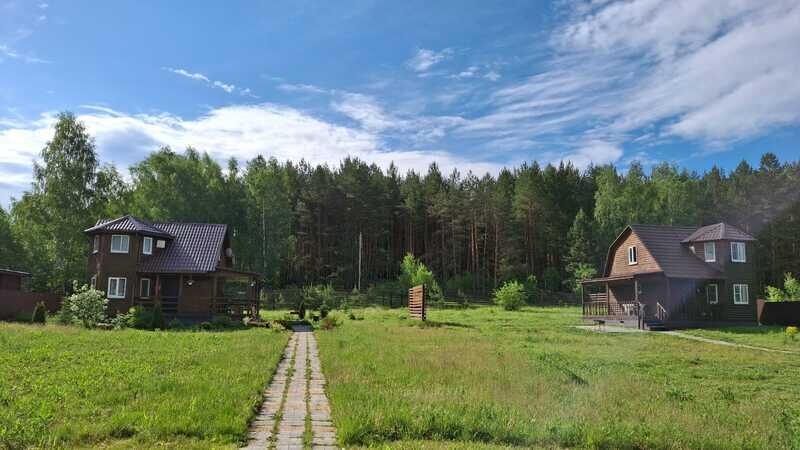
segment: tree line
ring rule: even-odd
[[[0,266],[32,271],[34,288],[62,293],[69,290],[73,279],[86,280],[88,243],[82,231],[101,219],[130,214],[149,221],[182,221],[224,223],[230,226],[237,268],[260,272],[270,288],[326,282],[349,290],[357,284],[360,234],[362,286],[397,278],[404,255],[411,253],[434,272],[445,293],[487,294],[504,282],[536,276],[548,290],[568,289],[573,278],[601,271],[605,253],[616,235],[629,223],[652,223],[699,226],[724,220],[758,237],[756,257],[760,285],[779,284],[785,272],[800,272],[800,161],[780,162],[774,154],[765,152],[757,168],[743,161],[730,173],[716,166],[700,174],[662,162],[646,173],[642,165],[632,162],[625,172],[610,164],[580,170],[567,162],[543,165],[533,162],[502,170],[495,176],[454,171],[444,174],[435,163],[424,173],[409,171],[402,174],[394,164],[385,169],[348,156],[335,167],[257,157],[242,164],[232,158],[224,167],[205,154],[188,147],[183,153],[162,147],[131,167],[128,181],[111,165],[100,165],[92,138],[71,113],[62,113],[34,171],[34,183],[7,211],[0,210]]]

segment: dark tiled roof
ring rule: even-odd
[[[137,267],[140,272],[159,273],[208,273],[216,270],[223,247],[228,226],[221,224],[189,223],[154,223],[152,225],[175,237],[174,240],[167,244],[166,248],[151,256],[144,256]]]
[[[705,226],[698,229],[682,241],[683,243],[721,240],[748,241],[756,241],[753,237],[732,225],[720,222],[716,224]]]
[[[151,236],[167,238],[172,239],[174,236],[165,231],[155,224],[149,223],[131,216],[127,215],[125,216],[111,220],[102,219],[98,221],[96,225],[84,231],[86,233],[121,232],[131,232]]]
[[[700,279],[707,278],[719,278],[724,277],[723,272],[714,266],[703,261],[682,244],[683,240],[692,234],[697,228],[692,227],[653,225],[631,225],[631,229],[639,238],[664,272],[667,277]]]

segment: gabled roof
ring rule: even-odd
[[[175,236],[165,231],[155,224],[149,223],[129,215],[126,215],[119,218],[111,220],[103,219],[99,220],[94,227],[84,230],[84,232],[89,234],[113,232],[131,232],[139,234],[170,239]]]
[[[663,272],[665,276],[673,278],[714,279],[724,278],[724,274],[720,269],[703,261],[682,244],[683,240],[695,231],[694,227],[637,224],[628,226],[615,241],[610,248],[605,271],[605,277],[609,273],[613,259],[613,251],[616,247],[617,243],[631,232],[636,234]]]
[[[681,241],[685,243],[723,240],[746,241],[755,241],[755,238],[741,230],[729,224],[721,222],[716,224],[705,226],[698,229]]]
[[[138,272],[157,273],[208,273],[216,270],[224,244],[228,226],[222,224],[190,223],[155,223],[151,225],[175,237],[173,241],[168,244],[164,250],[156,252],[151,256],[143,256],[137,268]]]

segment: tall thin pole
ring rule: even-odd
[[[358,266],[358,289],[360,293],[361,291],[361,285],[362,263],[362,234],[363,233],[359,232],[359,245]]]

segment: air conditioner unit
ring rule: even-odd
[[[156,245],[156,247],[161,249],[165,248],[166,242],[165,240],[157,240]]]

